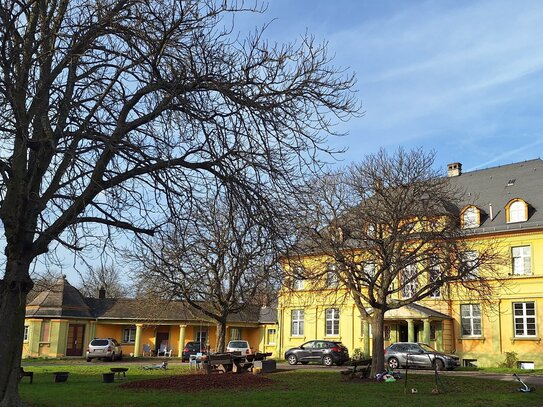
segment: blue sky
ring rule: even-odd
[[[241,19],[239,29],[250,28],[272,20],[266,36],[272,41],[283,42],[297,40],[305,31],[328,43],[336,65],[348,68],[356,74],[358,81],[356,87],[365,115],[340,126],[350,134],[338,140],[332,140],[332,145],[348,147],[348,151],[342,159],[346,162],[356,161],[381,147],[392,150],[399,146],[433,148],[437,153],[436,165],[444,170],[448,162],[460,161],[465,171],[542,157],[543,141],[543,5],[540,1],[493,1],[341,0],[270,0],[266,14]]]
[[[301,34],[307,32],[326,42],[337,66],[348,68],[356,74],[358,81],[356,87],[365,114],[340,126],[349,133],[346,137],[330,140],[333,146],[349,148],[342,158],[344,163],[354,162],[382,147],[392,150],[399,146],[433,148],[437,153],[436,166],[444,171],[447,163],[461,161],[466,171],[541,157],[543,146],[543,4],[539,1],[493,1],[341,0],[270,0],[267,12],[261,15],[249,14],[237,18],[237,28],[242,34],[272,20],[266,34],[270,41],[282,42],[299,40]],[[68,256],[65,260],[66,271],[74,283],[78,281]]]

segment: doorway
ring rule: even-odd
[[[167,332],[157,332],[156,336],[155,349],[155,355],[158,355],[158,352],[160,348],[160,345],[165,341],[167,344],[168,348],[170,347],[169,340],[169,333]]]
[[[398,324],[399,328],[399,342],[408,342],[408,328],[407,323],[400,323]]]
[[[68,331],[67,345],[66,352],[66,356],[83,356],[84,340],[85,325],[81,324],[69,324]]]

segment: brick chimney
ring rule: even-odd
[[[454,162],[456,163],[452,163],[448,164],[447,176],[450,177],[460,176],[462,172],[461,173],[462,168],[462,164],[459,162]]]
[[[105,299],[106,297],[106,290],[104,286],[101,286],[99,290],[98,297],[100,299]]]

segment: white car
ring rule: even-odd
[[[228,352],[240,352],[242,356],[243,355],[246,355],[251,353],[250,345],[249,345],[248,341],[244,340],[230,340],[228,344],[226,350]]]

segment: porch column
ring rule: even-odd
[[[178,349],[179,347],[178,357],[182,359],[182,355],[184,347],[186,333],[186,329],[187,325],[182,324],[178,326],[180,330],[179,333],[179,344]]]
[[[140,355],[141,341],[143,324],[136,324],[136,332],[134,348],[134,357],[139,357]]]
[[[415,342],[415,336],[414,321],[413,319],[409,319],[407,320],[408,330],[408,342]]]
[[[430,344],[430,320],[427,318],[423,320],[423,339],[424,343]]]
[[[365,354],[365,355],[369,357],[371,355],[370,350],[370,341],[369,328],[369,324],[367,320],[363,318],[362,322],[362,326],[363,344],[363,350]]]

